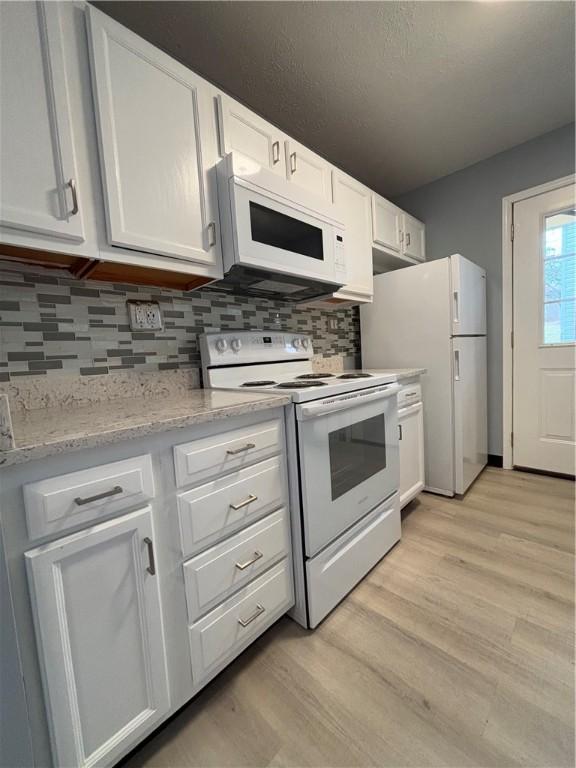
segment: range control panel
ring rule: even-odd
[[[297,333],[270,331],[232,331],[202,334],[199,338],[203,366],[212,366],[249,363],[279,361],[291,359],[307,359],[313,356],[312,340],[310,336]]]

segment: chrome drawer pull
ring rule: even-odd
[[[229,504],[230,508],[234,510],[238,510],[259,499],[255,494],[250,494],[248,498],[243,501],[236,504]]]
[[[225,452],[229,455],[236,455],[249,450],[253,449],[257,446],[253,443],[247,443],[246,445],[240,448],[236,449],[229,449]]]
[[[77,497],[74,500],[75,503],[80,506],[88,504],[93,502],[120,494],[123,492],[123,488],[120,486],[115,486],[114,488],[108,491],[89,497],[85,498]]]
[[[238,618],[238,622],[242,627],[246,627],[256,619],[263,613],[265,612],[265,608],[261,604],[257,604],[255,612],[247,619]]]
[[[157,574],[156,573],[155,558],[153,544],[152,540],[148,537],[145,537],[143,540],[147,547],[148,551],[149,564],[146,569],[149,574],[153,575]]]
[[[67,183],[67,185],[70,189],[72,194],[72,210],[70,211],[70,215],[74,215],[78,214],[79,210],[78,201],[77,191],[75,181],[72,177]]]
[[[259,551],[255,551],[253,557],[249,560],[243,563],[236,563],[235,566],[240,571],[244,570],[256,562],[263,557],[263,553]]]

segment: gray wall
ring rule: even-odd
[[[427,259],[437,259],[458,251],[487,270],[488,303],[488,397],[489,419],[489,453],[502,456],[502,255],[501,242],[502,198],[506,196],[574,172],[575,155],[574,148],[574,124],[570,124],[480,162],[401,196],[394,202],[426,223]]]

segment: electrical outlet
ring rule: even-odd
[[[128,301],[127,304],[129,312],[130,328],[133,330],[161,330],[163,327],[163,321],[160,307],[157,302],[149,301]]]
[[[328,330],[334,332],[338,330],[339,326],[338,318],[333,315],[328,317],[327,326],[328,324]]]

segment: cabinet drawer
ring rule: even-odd
[[[372,512],[315,557],[306,562],[309,604],[310,627],[315,628],[318,624],[345,596],[386,553],[401,537],[401,523],[398,494],[394,496]]]
[[[279,507],[285,503],[285,485],[283,469],[280,457],[276,457],[218,479],[187,492],[181,493],[178,497],[178,508],[184,556],[190,555],[211,544]]]
[[[275,419],[257,425],[253,425],[203,438],[175,447],[174,452],[176,480],[178,488],[207,480],[257,462],[280,451],[282,435],[280,419]]]
[[[293,595],[291,563],[286,559],[251,583],[239,593],[222,604],[189,628],[193,675],[195,684],[204,680],[229,661],[259,634],[293,604]]]
[[[155,495],[151,459],[149,454],[74,472],[23,486],[28,531],[31,539],[56,534],[76,526],[91,522],[118,512],[150,499]]]
[[[184,564],[184,571],[189,619],[191,623],[214,605],[267,569],[275,562],[289,553],[290,543],[286,509],[280,509]]]

